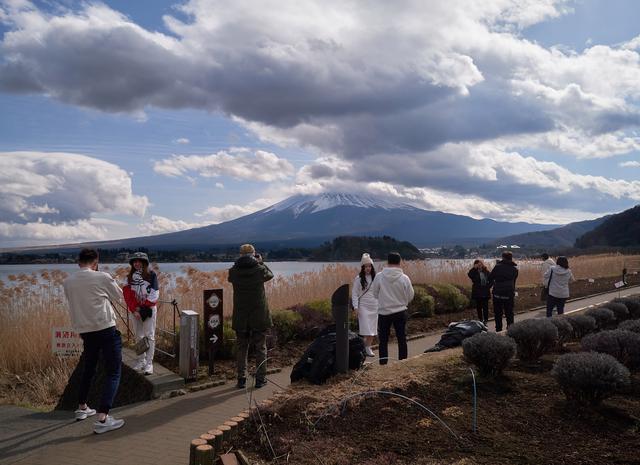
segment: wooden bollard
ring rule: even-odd
[[[201,445],[206,445],[207,443],[206,441],[200,438],[197,438],[192,440],[190,446],[190,452],[189,465],[195,465],[195,452],[197,447]]]
[[[220,425],[217,429],[223,432],[223,441],[229,441],[231,438],[231,427],[227,425],[223,424],[224,425]]]
[[[242,429],[244,425],[245,419],[244,417],[236,416],[237,417],[232,417],[231,420],[232,421],[236,422],[238,425],[238,430],[240,430]]]
[[[214,430],[209,430],[208,433],[209,434],[214,436],[214,447],[215,451],[220,452],[222,451],[223,447],[223,433],[221,430],[217,429],[212,429]]]
[[[248,410],[246,410],[238,414],[238,417],[244,418],[246,420],[250,418],[250,414]]]
[[[214,465],[214,454],[213,447],[207,444],[205,445],[200,445],[196,447],[195,454],[195,465]]]
[[[224,423],[224,425],[230,426],[230,431],[229,435],[230,439],[232,439],[236,437],[238,430],[238,423],[234,421],[230,420],[229,420]]]
[[[205,433],[201,435],[200,438],[206,441],[206,443],[214,448],[214,454],[216,449],[214,439],[215,441],[215,436],[209,433]]]

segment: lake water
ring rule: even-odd
[[[0,278],[6,285],[10,285],[9,276],[13,275],[38,273],[43,270],[61,270],[68,273],[72,273],[78,270],[78,266],[74,264],[21,264],[19,265],[0,265]],[[286,276],[290,276],[299,273],[310,271],[320,271],[323,267],[335,264],[334,262],[303,262],[286,261],[282,262],[266,262],[275,275]],[[159,263],[158,266],[162,272],[178,275],[183,273],[182,269],[187,266],[196,268],[203,271],[213,271],[229,269],[233,263],[229,262],[197,262],[193,263]],[[101,264],[99,270],[109,272],[120,266],[129,266],[125,263],[120,264]],[[359,262],[343,262],[342,264],[353,266],[355,271],[359,266]]]

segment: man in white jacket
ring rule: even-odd
[[[87,404],[89,389],[96,370],[100,353],[104,361],[107,373],[105,377],[98,414],[98,420],[94,424],[94,432],[99,434],[120,428],[124,425],[124,420],[113,418],[109,413],[120,382],[122,355],[121,356],[122,344],[120,332],[116,328],[116,316],[110,301],[121,301],[124,294],[112,276],[106,273],[98,271],[98,252],[92,249],[82,249],[78,258],[80,269],[63,282],[64,290],[68,302],[71,321],[74,330],[79,333],[83,341],[83,352],[84,366],[78,395],[79,399],[79,406],[75,413],[76,420],[83,420],[96,414],[96,410],[90,408]]]
[[[403,273],[401,266],[401,255],[395,252],[388,254],[388,264],[382,271],[376,275],[372,285],[373,296],[378,300],[378,313],[379,363],[384,366],[388,361],[388,340],[392,324],[398,341],[399,359],[406,359],[408,354],[406,334],[407,308],[414,296],[413,286],[408,276]]]
[[[542,264],[542,285],[546,288],[548,283],[548,279],[549,271],[551,267],[556,265],[555,261],[546,253],[542,253],[541,257],[543,261]]]

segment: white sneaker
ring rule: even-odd
[[[375,355],[372,349],[370,349],[372,348],[367,346],[365,349],[366,355],[369,357],[374,357]]]
[[[96,410],[92,409],[87,406],[85,409],[78,409],[74,411],[76,421],[80,421],[85,419],[90,416],[92,416],[96,414]]]
[[[118,429],[124,425],[125,421],[121,419],[116,419],[109,415],[108,414],[104,422],[98,421],[94,423],[94,433],[99,434]]]
[[[147,365],[146,360],[142,359],[143,360],[139,360],[134,366],[133,369],[136,371],[143,371],[146,367]]]
[[[151,364],[147,364],[144,369],[144,374],[147,375],[152,375],[153,373],[153,363],[149,363]]]

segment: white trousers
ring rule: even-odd
[[[157,307],[152,307],[152,316],[148,318],[143,322],[142,319],[137,319],[133,313],[129,312],[129,321],[134,333],[136,342],[147,336],[149,344],[149,349],[139,356],[139,361],[144,361],[147,365],[152,363],[155,349],[155,334],[157,314]]]

